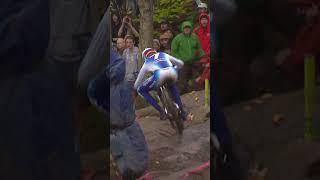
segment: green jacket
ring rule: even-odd
[[[198,60],[201,56],[205,55],[204,51],[202,50],[200,42],[196,34],[193,33],[188,35],[184,34],[183,31],[184,27],[189,26],[191,27],[191,33],[192,31],[192,23],[188,21],[186,21],[182,23],[181,27],[182,33],[178,34],[173,40],[171,44],[171,52],[173,56],[183,61],[187,64],[191,64]]]

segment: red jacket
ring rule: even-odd
[[[320,50],[320,12],[313,20],[311,23],[304,24],[297,34],[293,44],[292,43],[291,51],[292,53],[287,60],[292,63],[295,64],[299,64],[303,62],[304,58],[305,55],[311,53],[315,54],[319,52]],[[302,6],[306,6],[311,5],[307,3],[309,1],[302,1],[306,3],[305,4],[299,4],[300,8]],[[318,8],[320,8],[320,4],[318,2]]]
[[[302,63],[304,59],[304,55],[309,54],[315,54],[319,53],[320,48],[320,15],[318,18],[318,22],[312,25],[308,26],[307,26],[300,31],[297,35],[295,43],[292,48],[291,61],[292,63],[297,64]]]
[[[196,79],[198,79],[198,83],[205,83],[203,82],[207,79],[210,80],[210,61],[209,57],[205,57],[203,58],[199,61],[197,62],[200,64],[204,67],[202,74]]]
[[[210,56],[210,18],[208,14],[206,13],[201,13],[198,19],[199,25],[200,26],[194,29],[194,33],[198,35],[200,42],[202,46],[202,49],[205,51],[206,55]],[[206,27],[204,29],[201,25],[201,18],[202,16],[206,16],[208,20],[208,23]]]

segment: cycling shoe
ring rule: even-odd
[[[162,120],[162,121],[167,119],[167,114],[165,112],[161,112],[163,113],[160,113],[160,120]]]
[[[187,121],[188,117],[188,114],[186,112],[182,111],[181,114],[181,118],[182,116],[183,121]]]

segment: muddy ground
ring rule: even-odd
[[[200,91],[198,92],[192,92],[183,96],[182,99],[188,111],[192,117],[190,121],[186,123],[184,133],[182,139],[179,141],[175,131],[171,127],[168,121],[163,122],[159,120],[159,115],[153,108],[149,107],[137,110],[137,120],[143,130],[147,140],[148,146],[150,152],[149,157],[149,171],[154,179],[162,179],[166,180],[175,179],[193,169],[209,161],[210,157],[210,146],[209,142],[210,124],[209,118],[205,116],[209,111],[209,107],[204,107],[204,91]],[[97,179],[110,179],[103,173],[103,169],[106,168],[106,150],[102,150],[94,153],[85,154],[81,157],[85,168],[97,169],[98,173]],[[202,170],[199,175],[191,175],[191,178],[210,179],[209,168]],[[117,180],[118,178],[111,166],[111,180]]]
[[[137,111],[138,118],[137,119],[145,134],[150,152],[150,158],[149,171],[154,172],[153,177],[156,179],[175,179],[179,176],[184,174],[187,169],[194,168],[210,160],[210,143],[209,145],[210,138],[210,123],[209,118],[205,116],[209,111],[209,107],[204,107],[204,91],[198,91],[189,93],[182,96],[183,103],[192,117],[190,121],[185,124],[185,128],[183,136],[180,143],[177,134],[171,127],[168,121],[163,122],[159,120],[159,115],[153,108],[149,107]],[[205,176],[209,179],[209,170]]]
[[[238,146],[244,165],[249,167],[250,171],[254,171],[255,176],[261,176],[252,179],[277,180],[298,180],[309,179],[305,177],[310,165],[314,162],[320,160],[320,144],[316,142],[310,143],[304,140],[305,127],[304,108],[304,94],[302,89],[294,92],[281,94],[277,95],[271,94],[259,97],[255,99],[225,108],[225,113],[227,114],[229,125],[233,132],[234,136],[234,140]],[[317,91],[316,105],[314,116],[314,127],[318,127],[320,133],[320,87]],[[314,171],[313,178],[320,179],[320,170],[319,165],[318,170]]]
[[[226,107],[225,111],[239,154],[244,166],[249,172],[249,180],[307,180],[320,179],[320,143],[316,141],[311,143],[304,140],[305,123],[304,112],[304,97],[303,90],[299,90],[294,92],[279,94],[269,94],[238,104]],[[194,116],[191,122],[187,123],[182,143],[178,143],[176,137],[175,133],[167,123],[159,121],[158,114],[150,107],[142,109],[137,112],[139,116],[138,121],[142,127],[146,137],[150,151],[150,171],[155,172],[159,172],[154,175],[154,179],[175,179],[189,170],[209,161],[209,119],[204,116],[210,110],[204,107],[203,98],[204,98],[203,91],[191,93],[183,96],[183,101],[189,110]],[[320,127],[320,88],[317,88],[317,102],[314,115],[315,122],[314,127]],[[96,167],[102,169],[103,163],[100,158],[96,158],[97,163],[89,163],[93,158],[87,158],[86,164],[92,167],[96,164]],[[209,170],[204,170],[202,176],[194,176],[193,179],[209,179]],[[318,162],[318,165],[313,166],[313,171],[309,172],[313,162]],[[116,180],[118,178],[111,177],[112,180]]]

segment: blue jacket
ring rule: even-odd
[[[110,47],[106,48],[109,44],[107,43],[110,29],[107,29],[109,22],[107,16],[109,10],[108,10],[98,28],[89,48],[86,56],[79,71],[79,82],[82,87],[86,87],[89,80],[89,83],[87,91],[87,95],[92,104],[94,105],[106,115],[107,120],[109,120],[111,129],[106,130],[110,133],[110,151],[116,163],[118,168],[124,179],[133,178],[132,175],[136,178],[142,175],[146,171],[148,160],[148,150],[145,138],[142,130],[138,123],[135,120],[135,113],[132,92],[129,84],[124,80],[125,74],[125,63],[122,57],[112,48],[109,52]],[[107,62],[105,66],[103,66],[103,61]],[[99,70],[102,66],[104,70]]]
[[[127,81],[124,80],[125,74],[125,63],[123,59],[115,50],[111,50],[111,54],[110,63],[105,69],[96,76],[96,78],[89,83],[88,91],[88,95],[90,102],[107,115],[110,115],[110,126],[121,129],[127,127],[132,124],[135,119],[135,115],[134,104],[131,90],[130,86]]]
[[[124,178],[127,176],[131,177],[133,175],[137,177],[141,176],[147,168],[148,158],[148,150],[145,138],[142,130],[138,123],[135,120],[135,114],[134,103],[130,86],[128,82],[124,80],[125,74],[125,63],[123,59],[115,50],[111,50],[110,64],[91,81],[90,81],[88,89],[88,96],[92,104],[96,106],[101,111],[105,113],[106,117],[110,122],[110,127],[109,131],[110,135],[110,150],[114,160],[118,167],[120,172]]]
[[[114,86],[122,81],[123,81],[125,73],[125,65],[124,61],[121,57],[116,51],[112,50],[111,49],[111,54],[110,63],[104,68],[102,72],[101,72],[91,81],[90,82],[88,88],[88,96],[92,104],[94,105],[100,110],[106,113],[110,113],[110,108],[109,104],[110,100],[110,90],[111,86]]]

